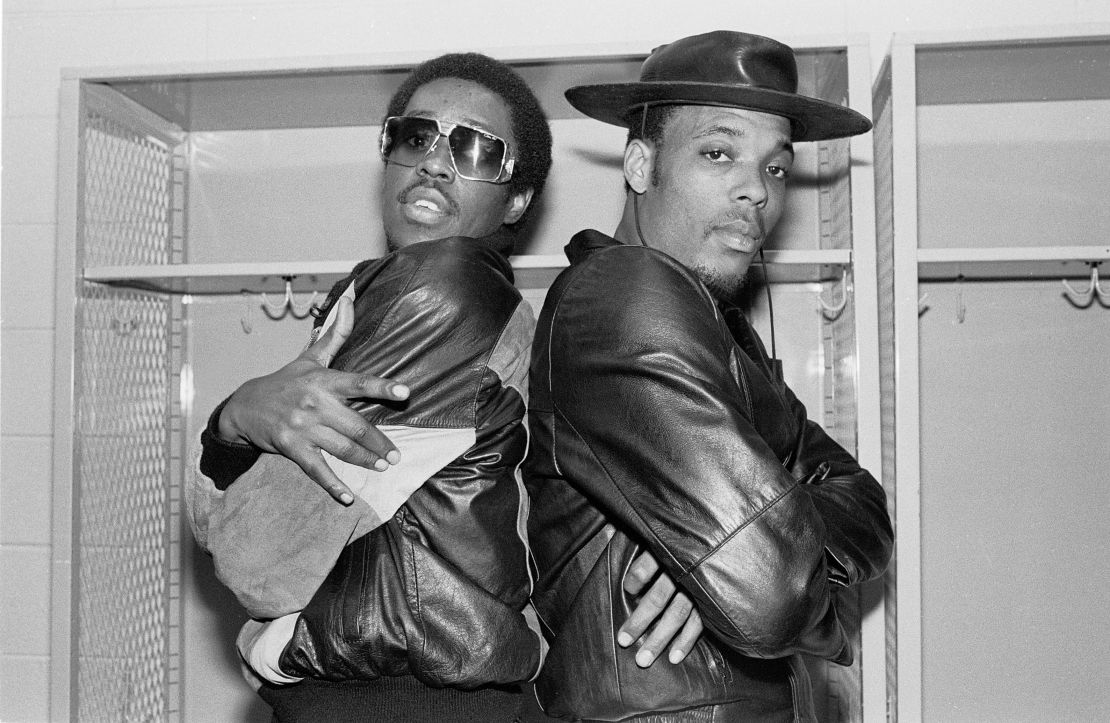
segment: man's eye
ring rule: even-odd
[[[405,140],[406,144],[415,149],[421,149],[426,148],[430,141],[428,134],[416,134],[409,137]]]
[[[712,149],[704,152],[703,154],[708,160],[714,163],[719,163],[731,160],[727,152],[722,149]]]
[[[770,165],[766,168],[769,173],[776,178],[784,180],[789,176],[790,170],[784,167],[775,165]]]

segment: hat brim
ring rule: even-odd
[[[798,142],[824,140],[853,136],[869,131],[873,125],[865,116],[847,107],[806,96],[750,86],[674,81],[661,81],[575,86],[564,92],[573,107],[590,117],[616,126],[629,127],[631,113],[646,104],[680,104],[734,107],[783,116],[793,121],[792,141]]]

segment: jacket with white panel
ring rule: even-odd
[[[534,323],[531,309],[513,285],[507,254],[512,241],[499,233],[485,239],[453,238],[419,243],[358,265],[330,294],[317,321],[317,331],[341,294],[354,295],[354,329],[330,367],[386,377],[411,388],[407,402],[356,401],[353,407],[392,439],[403,461],[383,474],[328,460],[356,495],[353,505],[342,507],[287,458],[217,438],[218,408],[201,437],[201,455],[187,494],[188,513],[197,542],[212,555],[218,576],[255,619],[285,622],[281,646],[271,651],[270,672],[252,671],[274,684],[306,677],[338,681],[410,674],[428,686],[466,688],[528,681],[540,666],[540,641],[528,606],[533,573],[525,533],[528,504],[518,470],[526,449],[526,378]]]

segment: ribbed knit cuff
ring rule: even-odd
[[[218,429],[220,415],[228,400],[225,399],[211,414],[206,427],[201,434],[202,453],[199,463],[200,472],[213,481],[216,488],[222,491],[227,489],[235,480],[249,469],[258,459],[262,451],[250,444],[226,441],[219,436]]]

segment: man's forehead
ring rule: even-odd
[[[503,136],[510,131],[510,113],[508,104],[496,93],[478,82],[457,78],[448,77],[432,80],[418,87],[410,98],[404,110],[405,115],[415,115],[452,123],[460,123],[484,129]]]
[[[433,119],[446,123],[461,124],[481,128],[487,127],[489,123],[482,119],[467,115],[464,109],[448,107],[435,110],[428,108],[415,107],[411,105],[405,108],[405,115]]]
[[[691,134],[696,136],[715,133],[740,136],[750,129],[758,129],[770,132],[778,132],[783,136],[783,140],[788,143],[791,135],[791,121],[786,117],[766,112],[728,106],[696,105],[677,105],[669,127],[685,134]]]

